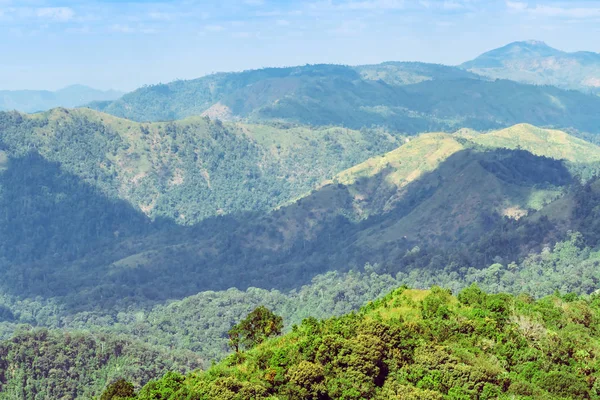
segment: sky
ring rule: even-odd
[[[600,52],[600,0],[575,1],[459,0],[178,0],[171,1],[157,0],[0,0],[0,90],[35,89],[55,90],[71,84],[83,84],[102,89],[132,90],[143,85],[199,77],[213,72],[236,71],[272,66],[286,66],[318,63],[365,64],[387,61],[420,61],[455,65],[473,58],[486,51],[514,41],[536,39],[565,51],[583,50]]]

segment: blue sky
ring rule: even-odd
[[[147,84],[199,77],[211,72],[314,63],[364,64],[392,60],[406,60],[458,64],[490,49],[518,40],[537,39],[567,51],[584,50],[600,52],[600,0],[574,1],[438,0],[222,0],[128,1],[106,0],[89,1],[73,0],[0,0],[0,89],[57,89],[73,83],[81,83],[104,89],[110,88],[129,90]]]

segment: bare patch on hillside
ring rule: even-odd
[[[503,210],[502,211],[502,215],[512,219],[518,220],[523,217],[527,216],[528,212],[518,206],[511,206],[513,207],[508,207]]]
[[[201,116],[207,116],[212,119],[226,120],[230,120],[233,118],[233,114],[230,108],[223,104],[218,102],[202,113]]]

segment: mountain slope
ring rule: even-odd
[[[373,155],[389,150],[397,146],[397,138],[381,130],[356,131],[338,128],[315,129],[290,125],[269,125],[227,124],[200,117],[172,123],[141,124],[86,109],[56,109],[48,112],[29,116],[16,113],[0,113],[0,147],[5,157],[20,158],[34,150],[49,161],[59,163],[60,168],[100,191],[104,196],[126,200],[135,208],[153,218],[165,217],[181,224],[191,225],[207,217],[245,211],[264,211],[289,201],[342,170]]]
[[[515,297],[505,294],[487,294],[473,286],[462,291],[455,297],[448,291],[435,287],[426,291],[400,288],[381,299],[368,304],[358,312],[323,321],[308,319],[284,336],[269,340],[246,352],[238,352],[206,371],[187,375],[169,374],[145,386],[137,395],[138,400],[180,398],[268,399],[277,398],[333,399],[442,399],[451,398],[506,399],[519,398],[542,399],[567,399],[596,398],[596,359],[600,353],[600,339],[596,331],[599,313],[597,297],[584,299],[573,296],[554,296],[535,301],[525,295]]]
[[[571,226],[555,227],[552,222],[534,220],[536,213],[577,183],[574,173],[599,163],[600,148],[590,144],[583,152],[581,141],[558,132],[522,125],[511,130],[489,133],[503,139],[496,144],[489,138],[484,146],[476,141],[489,136],[472,134],[473,139],[466,138],[464,132],[455,135],[431,134],[417,137],[394,151],[370,160],[338,175],[335,179],[295,202],[263,215],[238,214],[208,219],[186,228],[164,222],[150,223],[143,218],[129,227],[126,221],[106,214],[107,223],[90,219],[90,234],[81,235],[83,244],[76,250],[55,254],[52,248],[32,247],[39,250],[35,259],[23,259],[20,253],[6,253],[4,292],[10,295],[54,299],[74,310],[111,309],[131,303],[152,304],[175,298],[181,298],[201,291],[251,287],[291,289],[308,282],[316,275],[327,271],[360,268],[367,262],[380,264],[381,270],[395,274],[419,260],[418,265],[456,261],[472,267],[482,267],[497,256],[516,262],[533,250],[540,250],[542,245],[560,239]],[[514,140],[509,147],[517,148],[522,143],[534,152],[559,158],[572,157],[569,162],[533,154],[524,150],[512,150],[494,146],[507,146],[506,137]],[[8,249],[28,245],[36,230],[28,228],[31,234],[18,236]],[[496,229],[512,232],[514,240],[506,244],[493,238]],[[561,138],[558,150],[550,151],[543,140],[532,140],[544,137]],[[420,253],[410,253],[416,246],[424,250]],[[111,225],[111,220],[126,226]],[[49,213],[50,220],[60,217]]]
[[[9,110],[15,110],[28,113],[43,111],[58,107],[73,107],[80,106],[95,101],[112,101],[117,99],[124,94],[115,90],[103,91],[80,85],[73,85],[56,91],[16,90],[17,91],[0,90],[0,111]]]
[[[542,85],[552,85],[568,89],[574,89],[583,91],[600,93],[600,53],[582,52],[568,53],[552,48],[540,41],[513,42],[503,47],[486,52],[473,60],[459,66],[466,70],[492,78],[501,79],[509,79],[521,82]]]
[[[600,124],[596,111],[600,106],[600,99],[580,93],[564,91],[555,88],[524,85],[508,81],[488,81],[472,74],[447,67],[410,63],[386,63],[382,65],[354,67],[321,65],[248,71],[240,73],[218,74],[190,81],[179,81],[139,89],[112,103],[92,104],[92,107],[114,115],[140,121],[172,120],[202,114],[225,119],[248,119],[252,121],[279,120],[315,125],[339,125],[356,129],[377,125],[397,132],[412,133],[440,130],[449,131],[464,127],[468,127],[482,130],[500,128],[524,122],[542,126],[569,128],[596,133]]]
[[[575,174],[600,160],[600,148],[557,131],[521,125],[487,134],[463,130],[455,134],[433,133],[413,138],[398,149],[353,167],[300,199],[268,213],[234,214],[206,219],[188,228],[157,218],[154,222],[124,201],[117,201],[39,156],[4,158],[2,231],[0,297],[0,335],[8,338],[20,323],[145,337],[149,344],[198,351],[205,357],[221,358],[225,351],[224,333],[253,306],[264,304],[282,313],[292,323],[306,316],[325,317],[347,311],[405,281],[424,288],[436,282],[458,289],[471,282],[481,282],[487,289],[520,292],[525,287],[538,297],[558,289],[590,294],[599,287],[598,256],[592,250],[600,241],[598,222],[599,184],[579,185]],[[253,134],[257,141],[271,142],[272,136],[262,131]],[[48,130],[44,140],[65,132]],[[290,147],[295,134],[280,142]],[[585,236],[569,235],[569,231],[581,231]],[[94,138],[87,130],[82,137]],[[552,158],[537,156],[523,149]]]

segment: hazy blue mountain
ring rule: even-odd
[[[463,63],[460,67],[466,70],[492,78],[509,79],[526,83],[549,85],[553,85],[564,88],[600,93],[600,54],[582,51],[570,53],[555,49],[540,41],[531,40],[511,43],[503,47],[492,50],[481,55],[473,60]]]
[[[0,110],[15,110],[28,113],[42,111],[57,107],[76,107],[94,101],[110,101],[121,97],[124,93],[113,90],[103,91],[82,85],[72,85],[56,91],[36,90],[17,90],[13,91],[5,90],[0,90]]]

